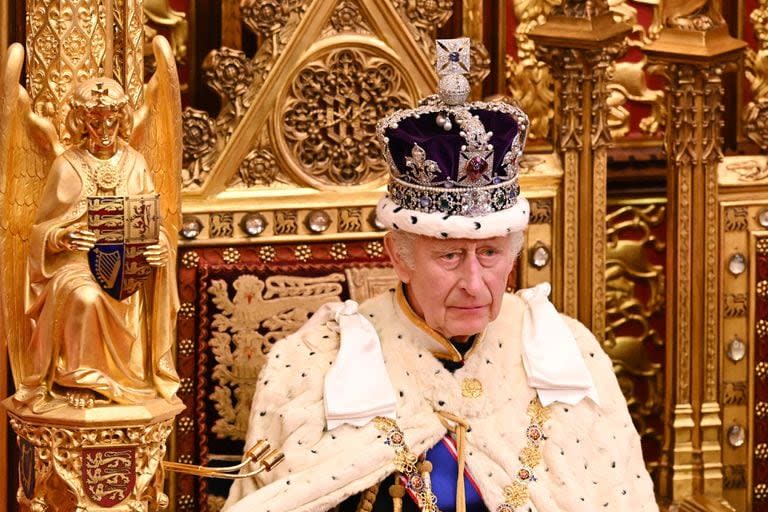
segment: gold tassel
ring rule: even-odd
[[[356,512],[371,512],[380,488],[380,484],[378,483],[373,486],[367,489],[362,495],[357,507]]]
[[[395,483],[389,487],[389,493],[392,498],[393,502],[393,512],[402,512],[403,508],[403,498],[405,494],[405,488],[400,483],[400,473],[395,471],[394,475],[394,479]]]

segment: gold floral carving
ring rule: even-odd
[[[704,167],[705,209],[704,259],[706,320],[705,325],[705,377],[704,400],[708,402],[717,402],[718,362],[718,308],[717,304],[718,288],[718,221],[717,217],[718,211],[717,203],[718,197],[718,165],[723,158],[722,148],[723,144],[722,134],[724,106],[722,101],[724,90],[722,80],[724,69],[722,63],[706,67],[702,71],[703,88],[702,139],[701,163]]]
[[[646,72],[647,59],[643,58],[638,61],[624,61],[612,63],[608,73],[610,80],[608,87],[611,93],[608,100],[610,107],[609,122],[611,133],[614,138],[625,136],[630,130],[630,115],[625,105],[630,101],[650,107],[650,115],[640,120],[639,127],[641,132],[650,135],[657,133],[665,123],[664,94],[663,90],[653,90],[648,87]],[[615,19],[622,21],[632,26],[632,32],[627,39],[627,45],[631,48],[641,49],[654,40],[658,33],[653,26],[647,31],[643,25],[638,22],[636,9],[623,0],[609,2]]]
[[[247,187],[262,186],[268,186],[275,182],[278,176],[278,171],[276,159],[272,152],[268,149],[254,149],[245,158],[232,184],[241,183]]]
[[[612,212],[607,216],[606,293],[606,333],[603,347],[614,362],[618,380],[627,397],[630,413],[642,437],[653,439],[660,447],[663,434],[653,422],[663,412],[664,402],[663,374],[660,365],[649,358],[649,347],[660,347],[664,344],[658,332],[651,323],[664,310],[665,286],[664,267],[651,262],[648,254],[655,253],[662,257],[665,251],[665,244],[656,238],[652,231],[665,223],[666,207],[660,203],[646,206],[627,205]],[[637,292],[646,289],[646,294]]]
[[[443,26],[453,13],[453,0],[432,0],[428,1],[418,0],[393,0],[393,4],[412,28],[412,33],[432,61],[435,53],[434,40],[438,28]]]
[[[183,110],[182,118],[184,138],[184,162],[188,163],[193,160],[201,157],[213,150],[215,141],[215,124],[207,112],[188,107]]]
[[[470,57],[471,62],[470,67],[470,72],[468,79],[472,86],[480,86],[490,73],[491,61],[491,57],[489,51],[482,42],[473,39],[471,42]]]
[[[757,52],[750,48],[746,49],[745,70],[752,92],[752,100],[748,105],[745,113],[746,133],[749,138],[761,147],[763,151],[768,150],[768,0],[759,0],[759,6],[750,15],[758,45]]]
[[[680,352],[677,362],[676,373],[678,380],[676,403],[683,404],[690,402],[691,338],[690,334],[691,304],[690,288],[691,284],[691,266],[681,262],[687,262],[691,252],[691,238],[692,220],[691,213],[693,192],[690,167],[697,156],[694,139],[695,117],[694,99],[696,94],[695,69],[692,65],[672,64],[669,67],[669,77],[667,88],[671,111],[668,117],[673,121],[665,141],[668,156],[676,169],[676,195],[678,204],[677,233],[677,243],[674,256],[677,263],[678,284],[674,298],[677,309],[677,320],[674,337]]]
[[[335,10],[323,34],[326,37],[332,35],[346,32],[368,34],[373,32],[368,22],[363,16],[357,2],[353,0],[341,0],[337,5]]]
[[[506,72],[507,94],[519,103],[521,107],[528,115],[531,122],[529,134],[532,138],[546,138],[550,130],[550,122],[554,114],[553,107],[554,97],[550,72],[544,62],[538,59],[534,43],[527,34],[543,23],[555,5],[559,4],[561,0],[515,0],[513,3],[514,13],[518,23],[515,33],[517,45],[517,59],[510,55],[506,56]]]
[[[555,12],[579,17],[593,17],[610,9],[616,20],[626,22],[633,27],[632,37],[627,41],[631,47],[641,48],[652,40],[644,27],[637,22],[637,11],[624,0],[616,0],[605,2],[567,2],[553,11],[561,2],[557,0],[515,0],[514,11],[518,22],[516,30],[517,56],[508,55],[506,65],[507,94],[519,102],[531,119],[531,137],[546,138],[549,133],[553,110],[554,95],[551,90],[552,78],[549,71],[537,57],[535,45],[528,35],[530,31],[543,23],[550,14]],[[650,89],[647,85],[644,59],[637,62],[613,62],[608,70],[609,82],[609,123],[613,137],[625,136],[630,128],[629,112],[624,106],[629,100],[651,106],[651,114],[640,121],[640,130],[649,134],[656,133],[663,124],[663,92]]]
[[[251,401],[258,375],[274,342],[293,333],[324,303],[340,299],[344,274],[334,273],[322,277],[312,278],[285,276],[271,276],[264,280],[249,274],[241,275],[232,284],[234,295],[224,280],[213,280],[208,290],[215,307],[213,316],[211,337],[208,341],[216,362],[211,376],[216,387],[210,397],[219,416],[211,429],[220,437],[241,440],[245,438]]]
[[[565,254],[571,256],[565,258],[563,263],[564,283],[564,313],[573,316],[577,316],[578,296],[578,285],[577,281],[578,271],[578,260],[574,255],[578,254],[578,202],[576,201],[578,188],[578,176],[576,172],[566,172],[564,176],[564,196],[573,199],[564,205],[563,237],[564,238]],[[579,155],[577,151],[570,151],[565,154],[564,164],[566,169],[574,169],[578,167]]]
[[[209,53],[202,65],[204,78],[208,86],[218,93],[224,103],[234,109],[233,116],[240,117],[246,108],[244,104],[244,94],[248,90],[253,73],[250,60],[246,56],[244,52],[224,47]]]
[[[271,246],[262,246],[259,250],[259,256],[262,261],[267,262],[271,262],[275,260],[276,254],[276,250]]]
[[[112,16],[113,24],[111,28],[112,32],[113,48],[112,62],[114,78],[122,85],[134,108],[140,107],[143,101],[144,87],[144,68],[143,64],[144,46],[144,40],[142,0],[112,0]]]
[[[257,53],[250,59],[242,52],[227,48],[221,48],[210,53],[203,64],[206,83],[222,97],[222,109],[215,122],[195,111],[195,116],[185,116],[185,134],[191,124],[199,136],[185,136],[185,155],[191,156],[191,161],[185,161],[184,180],[183,185],[186,190],[193,190],[201,187],[208,177],[221,149],[225,146],[244,114],[247,107],[256,94],[298,25],[308,2],[301,0],[291,0],[283,2],[275,0],[244,0],[241,5],[242,18],[245,25],[255,34],[262,38]],[[215,132],[211,133],[210,126],[216,126]],[[205,148],[201,152],[196,147]],[[188,144],[193,149],[186,149]]]
[[[84,79],[95,75],[103,68],[106,56],[106,47],[105,10],[102,3],[89,0],[29,0],[27,4],[27,86],[35,112],[52,120],[61,138],[67,142],[69,136],[64,124],[69,109],[68,100],[72,91]]]
[[[265,37],[269,37],[280,30],[286,23],[290,10],[286,4],[295,3],[297,2],[284,2],[273,0],[257,0],[255,1],[246,1],[242,3],[242,12],[244,21],[249,28],[255,33]]]
[[[277,124],[284,130],[283,135],[288,148],[288,155],[301,178],[315,186],[354,185],[382,179],[387,175],[387,164],[380,157],[380,149],[375,134],[376,122],[393,110],[412,104],[412,98],[404,92],[406,82],[400,71],[392,64],[371,50],[360,48],[333,49],[316,55],[313,60],[298,70],[289,94],[284,104]]]

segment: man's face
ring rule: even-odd
[[[465,239],[443,240],[423,236],[419,236],[414,239],[412,261],[410,266],[395,253],[393,240],[388,236],[387,242],[396,272],[400,278],[407,286],[407,296],[413,310],[424,319],[429,326],[447,338],[464,339],[481,331],[498,316],[508,276],[514,265],[510,241],[506,236],[479,240]]]
[[[120,114],[107,108],[96,108],[89,111],[84,122],[89,136],[95,149],[100,150],[111,149],[115,144],[117,139],[120,126]]]

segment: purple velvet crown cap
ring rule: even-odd
[[[460,169],[462,147],[467,145],[467,141],[460,134],[461,129],[450,113],[446,115],[434,111],[417,116],[405,117],[396,127],[384,129],[389,152],[398,177],[404,181],[421,185],[429,185],[419,180],[414,166],[408,166],[408,160],[411,156],[415,145],[423,149],[427,159],[436,163],[438,171],[432,178],[429,186],[443,187],[449,184],[456,186],[474,186],[474,183],[462,183]],[[468,111],[473,115],[478,116],[486,131],[492,133],[488,141],[493,149],[493,158],[487,173],[491,182],[505,181],[514,178],[509,173],[517,170],[503,166],[504,157],[511,149],[520,129],[518,121],[510,112],[470,107]],[[451,129],[447,131],[436,122],[439,114],[452,120]]]

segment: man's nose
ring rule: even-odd
[[[463,289],[469,294],[475,296],[482,290],[483,283],[482,276],[482,267],[475,253],[473,252],[469,252],[464,261],[462,267],[462,274],[460,282]]]

